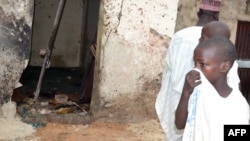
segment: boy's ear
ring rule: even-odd
[[[222,63],[221,66],[221,72],[225,72],[224,73],[229,71],[231,67],[231,62],[230,61],[226,61]]]

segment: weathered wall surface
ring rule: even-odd
[[[197,21],[197,12],[199,8],[200,0],[189,0],[171,1],[152,1],[150,0],[136,1],[119,0],[121,1],[104,0],[101,4],[97,47],[97,54],[95,72],[95,77],[94,90],[92,99],[91,108],[95,115],[102,117],[107,117],[122,120],[132,120],[155,117],[154,108],[155,98],[159,90],[161,83],[161,75],[164,65],[164,60],[169,41],[174,32],[185,27],[195,25]],[[221,7],[220,20],[225,22],[230,26],[232,35],[231,38],[234,42],[238,20],[249,21],[249,4],[248,0],[223,0]],[[178,6],[178,14],[177,11],[177,4]]]
[[[6,102],[10,101],[11,96],[14,89],[17,85],[23,71],[26,67],[28,63],[30,55],[31,41],[32,26],[33,12],[34,5],[32,0],[17,0],[13,1],[5,0],[1,0],[0,3],[0,62],[0,105]]]
[[[220,15],[220,21],[222,21],[228,24],[231,30],[231,41],[235,43],[237,28],[237,24],[238,20],[245,21],[250,21],[250,1],[248,0],[222,0]],[[176,31],[185,27],[195,25],[197,21],[197,14],[196,14],[199,8],[200,0],[181,0],[179,1],[178,10],[178,14],[176,23],[176,27],[175,29]]]
[[[84,0],[67,0],[64,9],[56,40],[55,41],[55,47],[53,50],[51,57],[51,66],[60,67],[79,67],[81,59],[81,54],[80,49],[82,28]],[[43,58],[40,58],[39,53],[41,49],[45,49],[47,48],[54,22],[55,15],[57,11],[59,0],[35,0],[35,8],[34,23],[32,41],[32,48],[30,66],[42,66],[43,62]]]
[[[106,116],[110,118],[122,120],[136,120],[155,117],[155,110],[154,108],[155,98],[159,90],[161,80],[161,76],[164,64],[163,64],[169,40],[174,31],[178,0],[173,1],[151,0],[142,0],[138,1],[120,0],[116,1],[108,0],[103,0],[101,3],[97,47],[97,53],[94,84],[94,90],[91,104],[91,108],[95,115],[99,117]]]
[[[231,38],[230,38],[232,42],[234,42],[236,41],[237,25],[238,21],[246,21],[250,22],[250,1],[248,0],[236,0],[238,1],[232,0],[224,0],[222,4],[223,4],[222,7],[220,16],[220,20],[223,21],[229,25],[231,30]]]
[[[178,9],[177,18],[176,23],[175,32],[183,28],[190,26],[195,25],[198,19],[197,14],[197,13],[199,9],[200,0],[179,0]]]

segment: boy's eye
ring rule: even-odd
[[[205,67],[207,65],[204,63],[200,63],[200,64],[201,67]]]
[[[197,66],[202,67],[206,67],[208,65],[206,63],[200,62],[194,62],[194,65]]]

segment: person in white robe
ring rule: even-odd
[[[175,115],[175,111],[180,98],[185,76],[186,73],[193,68],[193,52],[195,48],[199,42],[201,35],[202,26],[207,23],[213,21],[218,21],[218,19],[220,8],[220,0],[213,3],[208,3],[203,0],[201,2],[200,10],[198,13],[199,20],[196,26],[187,27],[175,33],[171,40],[165,60],[165,67],[163,73],[161,87],[156,99],[155,106],[156,112],[160,122],[161,126],[165,133],[167,141],[180,141],[182,138],[183,130],[177,130],[174,123]],[[236,75],[232,82],[237,83],[238,85],[239,81],[237,71],[238,69],[237,62],[232,69],[233,71],[229,74]]]
[[[229,85],[227,79],[227,74],[236,58],[237,54],[233,43],[228,39],[224,37],[214,37],[199,44],[194,53],[195,69],[187,73],[181,99],[176,112],[176,124],[179,129],[184,128],[184,133],[182,141],[223,141],[224,131],[223,132],[224,125],[241,124],[249,125],[249,105],[246,99],[240,91],[238,85]]]

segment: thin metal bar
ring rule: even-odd
[[[43,78],[45,73],[46,67],[48,66],[49,60],[51,56],[52,51],[54,47],[54,43],[56,38],[57,33],[60,22],[64,7],[66,0],[60,0],[57,11],[56,16],[55,18],[53,27],[50,38],[46,52],[45,57],[44,59],[42,68],[40,74],[38,82],[36,89],[36,91],[34,93],[34,101],[38,101],[36,100],[38,99],[41,87]]]

